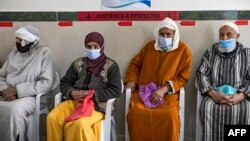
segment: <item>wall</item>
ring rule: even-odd
[[[100,10],[100,0],[92,0],[90,4],[87,0],[81,1],[77,0],[73,1],[59,0],[50,1],[46,0],[40,1],[30,5],[34,1],[28,0],[24,0],[20,3],[13,0],[1,0],[0,5],[0,21],[13,21],[12,26],[8,27],[0,27],[0,61],[4,62],[9,52],[15,45],[15,38],[14,34],[16,29],[24,25],[33,25],[40,29],[42,42],[50,47],[55,57],[57,68],[61,77],[63,76],[73,60],[83,55],[84,51],[83,41],[86,34],[92,31],[97,31],[103,34],[105,38],[105,53],[118,62],[123,77],[130,60],[149,40],[153,39],[153,31],[158,22],[156,21],[133,21],[131,26],[119,26],[117,21],[101,21],[97,22],[85,21],[77,21],[77,11],[91,10]],[[244,19],[245,25],[239,25],[241,36],[239,40],[245,45],[250,46],[249,33],[250,28],[248,24],[250,17],[250,12],[248,11],[250,2],[249,0],[242,0],[238,2],[234,0],[221,0],[217,2],[214,0],[207,1],[193,0],[187,0],[183,1],[179,0],[162,2],[163,1],[152,0],[152,10],[180,10],[180,16],[177,22],[180,29],[181,38],[191,49],[193,57],[193,62],[192,73],[189,81],[185,88],[186,92],[185,127],[185,141],[190,141],[194,140],[195,133],[196,95],[196,90],[194,86],[195,76],[195,72],[202,56],[205,50],[218,40],[218,28],[221,23],[227,20],[234,21]],[[117,126],[117,133],[122,140],[124,133],[124,95],[117,102],[117,109],[115,115]],[[71,21],[72,25],[63,27],[58,26],[59,21]],[[184,26],[179,23],[188,20],[193,20],[194,25]],[[214,7],[207,6],[213,4]]]

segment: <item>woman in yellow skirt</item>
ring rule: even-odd
[[[61,80],[60,89],[63,95],[62,98],[63,102],[61,103],[51,111],[47,117],[47,141],[59,141],[63,140],[68,141],[99,141],[100,139],[101,121],[104,117],[105,109],[98,104],[101,102],[107,102],[108,99],[112,98],[116,98],[120,96],[121,92],[121,78],[118,64],[113,60],[107,57],[104,53],[104,38],[100,33],[96,32],[90,32],[85,38],[85,53],[86,57],[82,57],[75,60],[71,65],[67,71],[65,75]],[[81,115],[76,118],[74,112],[80,106],[78,105],[83,102],[82,107],[84,107],[86,111]],[[86,99],[89,102],[84,103]],[[91,96],[90,92],[94,92]]]

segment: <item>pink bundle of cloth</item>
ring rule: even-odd
[[[92,99],[93,94],[94,96],[95,91],[93,90],[89,90],[88,94],[84,99],[83,101],[79,101],[73,113],[68,117],[67,117],[65,121],[68,122],[75,120],[76,120],[83,117],[87,117],[91,116],[94,109],[94,103]]]
[[[155,104],[151,103],[151,95],[159,88],[161,87],[159,86],[158,86],[153,82],[150,83],[145,85],[143,85],[139,86],[139,96],[143,102],[146,107],[151,108],[157,107],[163,104],[164,102],[165,101],[161,101]]]

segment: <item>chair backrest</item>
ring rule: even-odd
[[[180,90],[180,98],[179,103],[180,109],[179,113],[181,124],[179,137],[179,141],[184,141],[184,123],[185,119],[184,121],[185,113],[185,92],[183,86]],[[126,89],[125,102],[125,141],[129,141],[129,135],[127,122],[126,117],[128,113],[129,109],[130,100],[131,96],[131,89],[129,88],[130,89]]]
[[[200,110],[200,105],[203,98],[201,95],[200,91],[197,91],[197,100],[196,115],[196,133],[195,135],[196,141],[201,141],[202,139],[203,133],[201,121],[199,112]]]

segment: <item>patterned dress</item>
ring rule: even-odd
[[[215,44],[205,52],[200,65],[197,71],[197,80],[198,88],[204,98],[203,99],[200,106],[200,114],[204,132],[203,137],[203,141],[223,141],[224,137],[224,125],[234,125],[238,124],[243,125],[250,125],[250,103],[249,99],[250,93],[250,56],[250,49],[243,46],[241,43],[237,42],[237,48],[233,52],[229,53],[223,53],[219,52],[217,43]],[[246,99],[235,105],[231,106],[222,106],[214,102],[207,94],[208,91],[222,85],[227,85],[237,88],[239,92],[242,92],[248,95]]]

